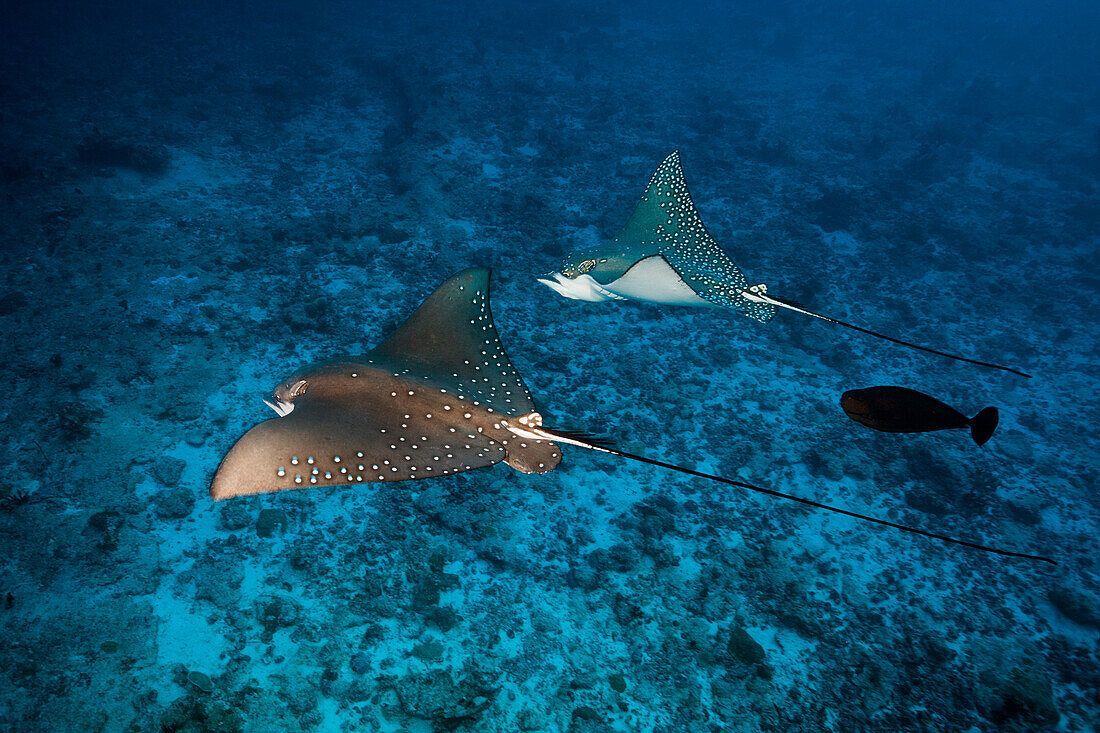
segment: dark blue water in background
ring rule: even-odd
[[[490,7],[435,3],[42,3],[5,6],[0,25],[0,309],[5,369],[0,497],[0,728],[19,731],[559,731],[982,731],[1091,730],[1100,716],[1097,457],[1097,254],[1100,243],[1100,11],[1093,2],[520,3]],[[943,533],[1057,558],[1057,569],[975,553],[577,449],[550,475],[524,476],[503,465],[434,480],[295,492],[212,503],[206,489],[221,456],[248,427],[271,415],[260,399],[295,368],[330,355],[369,350],[447,276],[474,264],[494,267],[494,310],[503,341],[549,422],[606,433],[624,448]],[[704,222],[754,284],[870,328],[1025,369],[1030,381],[905,350],[785,312],[766,325],[717,311],[566,301],[534,282],[572,249],[614,235],[657,164],[677,148]],[[990,403],[1001,408],[1002,427],[982,449],[963,432],[881,435],[848,421],[837,404],[844,389],[900,383],[937,396],[970,416]]]

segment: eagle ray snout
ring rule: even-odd
[[[566,279],[561,272],[552,272],[543,277],[537,278],[537,281],[549,287],[560,295],[567,297],[571,297],[561,282]]]
[[[278,399],[273,397],[272,399],[264,399],[263,402],[273,410],[281,417],[285,417],[293,411],[294,407],[293,403]]]

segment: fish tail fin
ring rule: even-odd
[[[979,446],[984,445],[991,437],[999,423],[999,410],[995,407],[986,407],[973,417],[969,422],[972,437]]]

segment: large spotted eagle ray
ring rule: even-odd
[[[558,442],[608,453],[952,543],[998,554],[1054,563],[1047,558],[989,547],[871,517],[758,486],[621,451],[587,435],[546,427],[524,382],[506,356],[489,309],[489,269],[473,267],[447,280],[389,337],[366,355],[341,357],[300,370],[279,385],[265,402],[280,415],[254,426],[230,449],[215,473],[210,490],[214,499],[301,488],[418,479],[447,475],[504,462],[523,473],[552,472],[562,458]]]
[[[685,181],[678,150],[664,160],[654,173],[632,215],[621,231],[610,241],[569,253],[558,271],[538,280],[563,296],[586,301],[635,300],[664,304],[729,308],[761,322],[770,320],[780,307],[905,346],[964,362],[1006,371],[1026,377],[1031,376],[1014,368],[943,352],[883,334],[816,312],[770,294],[765,284],[750,285],[745,275],[717,244],[706,228],[696,209]]]

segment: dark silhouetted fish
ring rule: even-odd
[[[596,450],[970,548],[1052,563],[1048,558],[1002,550],[894,523],[769,489],[622,451],[584,434],[545,427],[524,382],[508,360],[489,311],[489,270],[477,267],[458,274],[439,287],[393,334],[366,355],[342,357],[298,371],[278,386],[266,402],[280,415],[252,427],[229,451],[215,473],[210,490],[214,499],[300,488],[422,479],[458,473],[503,462],[524,473],[552,472],[562,458],[557,443]]]
[[[883,432],[904,433],[926,432],[969,427],[974,441],[980,446],[988,441],[998,425],[999,413],[996,407],[986,407],[971,419],[967,417],[948,405],[930,396],[912,389],[896,386],[878,386],[846,391],[841,397],[841,405],[846,414],[854,421]]]

